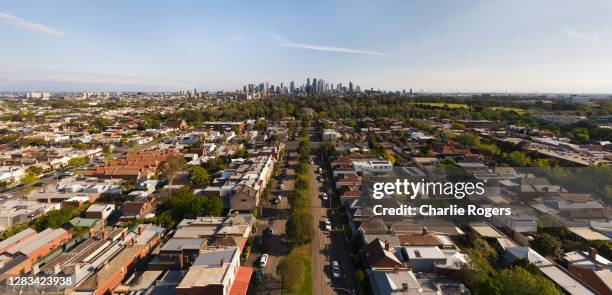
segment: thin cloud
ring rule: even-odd
[[[584,42],[597,43],[597,44],[601,42],[600,37],[599,39],[599,34],[594,32],[589,34],[586,34],[578,32],[574,27],[567,25],[568,26],[564,26],[563,30],[565,34],[574,39]]]
[[[387,54],[381,52],[366,50],[354,49],[348,48],[327,46],[321,45],[317,45],[297,43],[289,41],[271,32],[267,32],[269,36],[270,36],[274,39],[277,46],[293,48],[297,48],[310,50],[321,51],[342,53],[359,54],[371,55],[382,56],[387,56]]]
[[[41,24],[25,20],[21,18],[2,12],[0,12],[0,22],[16,27],[30,31],[49,35],[59,37],[64,37],[65,35],[63,32]]]

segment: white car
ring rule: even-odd
[[[332,264],[332,269],[333,277],[335,278],[339,278],[341,277],[339,265],[338,261],[333,261]]]
[[[328,197],[326,193],[322,193],[321,196],[324,201],[327,201],[328,199]]]
[[[267,266],[268,258],[268,254],[263,254],[261,258],[260,257],[260,261],[259,266],[263,268]]]
[[[329,219],[326,218],[324,221],[325,225],[325,230],[330,231],[332,231],[331,223]]]

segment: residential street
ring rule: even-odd
[[[266,252],[269,256],[267,265],[264,269],[263,282],[257,285],[256,289],[256,294],[281,294],[281,288],[280,277],[276,271],[277,266],[280,261],[287,253],[285,231],[286,223],[290,213],[289,210],[288,197],[289,193],[293,190],[295,178],[294,166],[297,162],[294,160],[283,159],[279,171],[279,176],[274,178],[270,195],[270,199],[281,194],[282,198],[280,203],[275,205],[268,201],[263,203],[262,218],[258,219],[258,225],[257,230],[253,235],[253,245],[251,253],[245,265],[259,267],[260,258],[264,253],[264,248],[270,248]],[[263,233],[268,227],[272,228],[272,235]],[[280,190],[280,181],[282,180],[284,184],[284,190]],[[287,149],[287,155],[291,152]],[[286,170],[286,175],[282,172]]]

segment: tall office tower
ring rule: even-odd
[[[280,84],[280,85],[281,90],[284,86],[282,81]]]
[[[360,86],[356,86],[355,88],[357,93],[361,92]]]
[[[353,86],[354,88],[352,81],[349,81],[349,93],[353,93]]]
[[[314,94],[316,93],[317,83],[317,79],[315,78],[313,78],[311,86],[311,93],[309,94]]]
[[[338,83],[337,85],[337,89],[340,93],[342,90],[342,83]]]
[[[295,91],[295,85],[294,81],[290,81],[289,90],[289,92],[293,94]]]
[[[310,78],[307,78],[306,84],[305,87],[305,92],[308,94],[310,94],[310,88],[311,86],[310,82]]]
[[[247,85],[243,86],[243,93],[245,93],[246,95],[247,91],[247,86],[245,86]]]

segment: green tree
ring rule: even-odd
[[[562,294],[553,283],[540,275],[534,275],[524,268],[518,267],[503,270],[493,279],[498,282],[501,288],[501,294],[515,294],[538,295],[558,295]]]
[[[74,157],[76,158],[71,158],[68,162],[68,166],[75,167],[79,167],[84,165],[88,163],[88,159],[84,157]]]
[[[203,197],[204,199],[200,215],[206,215],[210,214],[214,216],[221,216],[222,213],[224,208],[223,205],[221,198],[217,197]]]
[[[305,210],[299,210],[301,211],[292,212],[291,217],[287,220],[286,227],[286,231],[288,243],[292,247],[294,247],[310,243],[314,234],[313,216],[309,211]]]
[[[199,166],[194,166],[189,170],[188,175],[189,178],[193,185],[194,185],[201,188],[206,186],[210,184],[208,172],[203,168]]]
[[[293,251],[280,261],[277,267],[277,273],[280,274],[283,294],[297,294],[302,287],[305,280],[305,272],[306,270],[303,262],[298,253]]]
[[[472,133],[466,133],[456,137],[456,141],[460,143],[462,145],[469,148],[475,147],[480,144],[480,140],[478,136],[476,134]]]
[[[50,228],[54,228],[54,229],[58,228],[62,226],[72,219],[76,210],[76,208],[72,206],[68,206],[57,210],[53,210],[48,213],[40,219],[38,226],[39,229]]]
[[[554,237],[550,235],[545,233],[541,233],[536,235],[530,245],[535,251],[545,256],[550,256],[556,258],[560,257],[562,252],[561,247],[561,242]]]

